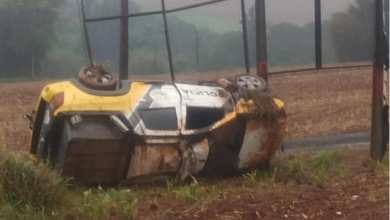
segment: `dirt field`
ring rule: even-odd
[[[230,179],[201,182],[209,189],[215,187],[222,196],[210,201],[210,195],[195,200],[189,199],[178,199],[169,194],[142,189],[147,199],[140,199],[137,219],[219,219],[223,220],[244,219],[313,219],[320,220],[339,219],[362,220],[384,220],[389,219],[389,191],[388,172],[385,166],[382,171],[373,171],[374,163],[368,158],[368,147],[350,149],[343,151],[346,172],[340,176],[331,178],[323,184],[317,184],[297,178],[287,178],[266,180],[262,182],[251,182],[242,177],[235,177]]]
[[[387,170],[379,174],[372,171],[375,164],[369,158],[368,147],[348,150],[346,154],[345,162],[348,172],[344,175],[330,180],[325,184],[319,185],[297,181],[293,179],[272,181],[268,184],[248,188],[247,181],[242,177],[238,177],[221,180],[217,183],[213,180],[202,183],[210,187],[214,184],[223,184],[223,198],[211,201],[184,201],[171,197],[157,196],[155,200],[143,199],[139,201],[137,219],[144,219],[374,219],[388,219],[389,213],[389,183]],[[289,139],[302,137],[361,131],[369,131],[370,126],[371,80],[371,69],[337,70],[273,76],[269,78],[269,83],[275,96],[283,100],[285,104],[289,122],[287,135]],[[0,83],[0,134],[9,148],[24,151],[28,151],[29,139],[28,122],[22,118],[23,114],[29,114],[33,108],[40,91],[47,82],[22,82],[18,83]],[[216,78],[224,73],[217,73],[207,77]]]
[[[371,100],[371,67],[366,69],[344,70],[339,70],[270,76],[269,83],[274,95],[284,101],[286,110],[288,115],[287,138],[296,138],[310,136],[325,135],[337,133],[361,131],[369,131],[370,124]],[[0,83],[0,134],[10,148],[21,150],[28,149],[29,141],[28,122],[22,116],[30,113],[34,106],[40,91],[48,82],[20,82],[18,83]],[[234,72],[219,72],[216,73],[198,76],[201,79],[214,79],[227,75],[232,75]]]

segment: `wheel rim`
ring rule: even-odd
[[[262,82],[258,79],[252,76],[241,76],[237,78],[237,84],[242,87],[247,89],[254,90],[258,89],[262,86]]]
[[[86,73],[86,77],[90,80],[94,82],[100,83],[104,83],[103,84],[111,81],[112,80],[112,76],[109,74],[102,74],[96,73],[92,71],[87,71]]]

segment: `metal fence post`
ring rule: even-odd
[[[119,71],[120,79],[124,80],[128,78],[128,60],[129,56],[128,55],[128,40],[129,42],[128,35],[128,25],[129,25],[127,16],[120,19],[120,42],[119,67]],[[121,15],[125,15],[129,14],[129,8],[128,0],[121,0]]]
[[[161,0],[162,12],[163,17],[164,27],[166,42],[168,56],[168,60],[169,64],[171,78],[172,82],[175,82],[175,78],[174,71],[172,55],[171,48],[169,32],[168,25],[167,17],[166,15],[167,13],[165,5],[165,0]]]
[[[249,58],[248,49],[247,29],[246,13],[245,8],[245,0],[241,0],[241,10],[242,22],[243,40],[244,52],[244,56],[246,72],[247,73],[249,74],[250,72]]]
[[[322,68],[322,29],[321,24],[322,26],[321,17],[321,0],[315,0],[315,55],[316,69],[318,70]]]
[[[371,130],[371,139],[370,154],[373,159],[378,160],[382,159],[384,155],[382,139],[384,134],[382,128],[384,118],[383,115],[383,82],[384,60],[383,48],[384,44],[384,29],[383,6],[383,0],[376,0],[375,3],[375,49],[373,71],[372,98],[372,107]]]
[[[264,81],[268,81],[267,58],[267,50],[266,29],[266,23],[265,4],[265,0],[256,0],[255,4],[256,18],[256,53],[257,75],[260,76],[266,80]]]
[[[93,67],[94,63],[92,55],[92,51],[90,42],[89,38],[89,34],[86,22],[84,0],[80,0],[80,6],[82,21],[82,29],[85,40],[86,54],[87,52],[88,61],[88,65]]]

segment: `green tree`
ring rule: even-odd
[[[0,72],[6,76],[25,76],[30,74],[32,62],[33,58],[37,60],[44,58],[46,53],[50,48],[55,40],[55,34],[54,29],[57,18],[57,14],[56,10],[63,1],[59,0],[0,0]]]
[[[373,46],[375,22],[375,0],[355,0],[354,4],[350,5],[346,11],[333,14],[331,19],[328,24],[332,38],[339,61],[343,62],[364,61],[372,60],[373,56]],[[385,7],[386,21],[388,22],[388,7]],[[388,0],[385,0],[385,5],[388,5]],[[386,30],[388,31],[388,23]]]
[[[267,48],[268,66],[296,66],[313,64],[315,59],[314,38],[314,24],[311,22],[302,27],[289,23],[282,23],[278,24],[266,23]],[[249,11],[247,18],[248,36],[250,59],[251,66],[256,66],[256,27],[255,10],[254,5]]]
[[[315,62],[315,49],[314,42],[315,38],[314,33],[314,23],[309,23],[302,27],[297,26],[287,23],[283,23],[276,25],[269,25],[268,30],[267,36],[268,52],[268,59],[269,65],[274,66],[296,66],[312,64]]]
[[[80,19],[78,9],[78,0],[66,0],[58,9],[58,19],[55,26],[56,39],[53,43],[51,47],[47,52],[45,58],[40,62],[41,66],[38,74],[41,76],[60,77],[64,77],[75,76],[82,67],[86,66],[87,62],[81,29]]]
[[[229,32],[224,34],[219,35],[218,39],[216,40],[209,53],[209,57],[204,61],[204,65],[201,67],[207,70],[219,70],[232,69],[240,67],[244,67],[245,64],[244,59],[244,50],[242,36],[242,32]]]

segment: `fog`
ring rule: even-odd
[[[275,24],[284,23],[286,22],[301,26],[313,21],[314,17],[314,0],[266,0],[266,10],[267,22]],[[210,7],[202,7],[198,9],[193,9],[188,12],[195,11],[199,15],[209,17],[211,16],[217,19],[222,19],[226,22],[230,22],[233,20],[237,20],[240,8],[240,0],[228,0],[223,2],[217,3]],[[322,2],[322,16],[324,20],[329,19],[332,14],[336,12],[345,10],[348,6],[354,2],[354,0],[326,0]],[[136,3],[141,6],[143,11],[154,10],[161,9],[161,1],[151,0],[135,0]],[[166,0],[166,8],[169,9],[206,1],[194,0]],[[246,0],[245,2],[247,10],[254,5],[255,0]],[[191,15],[191,13],[187,13],[187,17]]]

